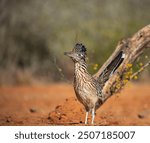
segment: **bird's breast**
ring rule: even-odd
[[[93,83],[90,79],[86,80],[86,82],[82,81],[84,80],[80,81],[79,79],[75,79],[74,82],[74,89],[77,97],[79,101],[83,103],[84,104],[88,104],[92,103],[94,104],[97,100],[98,97],[96,88]]]

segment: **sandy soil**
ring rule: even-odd
[[[83,106],[76,100],[72,85],[62,84],[52,84],[47,86],[27,86],[5,87],[0,87],[0,125],[84,125],[85,112]],[[130,84],[120,93],[113,96],[97,110],[95,121],[95,125],[150,125],[150,84]],[[91,119],[89,116],[89,121]]]

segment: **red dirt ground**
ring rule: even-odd
[[[0,125],[84,125],[85,112],[83,106],[76,100],[72,85],[64,84],[52,84],[47,86],[27,86],[5,87],[0,87]],[[150,84],[130,84],[120,93],[113,96],[102,105],[97,111],[95,121],[95,125],[150,125]]]

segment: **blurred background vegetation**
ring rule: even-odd
[[[71,50],[76,42],[81,42],[85,44],[88,49],[88,58],[89,69],[91,73],[95,72],[107,59],[113,51],[119,40],[129,37],[143,27],[150,24],[150,0],[114,0],[116,1],[108,0],[36,0],[0,0],[0,85],[13,84],[28,84],[56,82],[64,81],[67,79],[71,79],[73,75],[73,65],[71,60],[63,55],[64,51]]]

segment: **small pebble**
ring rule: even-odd
[[[79,123],[83,123],[81,120]]]
[[[144,117],[144,115],[138,114],[138,117],[141,119],[145,118]]]
[[[7,116],[6,122],[8,123],[12,121],[11,116],[9,116],[8,118]]]
[[[33,113],[37,112],[37,109],[33,108],[31,108],[28,110],[32,113]]]

